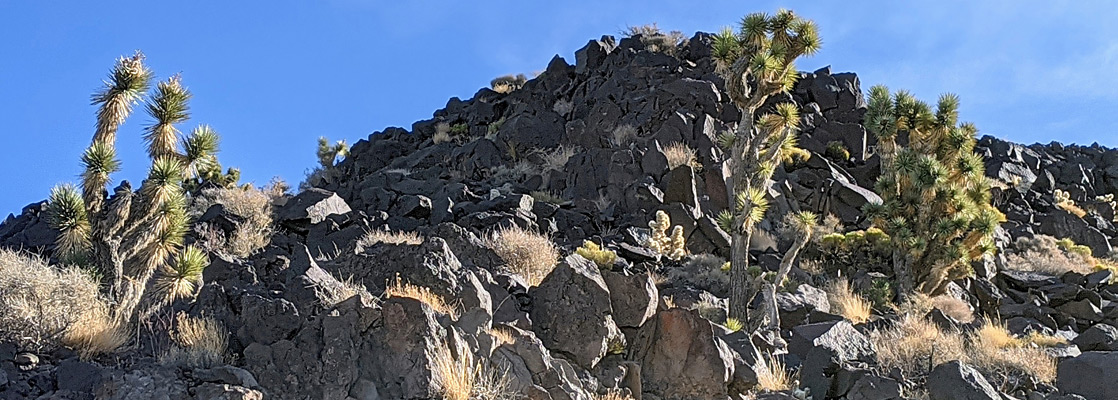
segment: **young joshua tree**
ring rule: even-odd
[[[934,112],[927,105],[903,90],[891,95],[887,88],[879,85],[871,88],[865,127],[878,137],[882,173],[874,186],[884,204],[867,206],[867,212],[876,224],[890,236],[896,245],[892,254],[898,294],[903,296],[914,289],[927,294],[942,292],[947,282],[971,274],[970,262],[996,250],[991,236],[1004,216],[991,205],[990,180],[985,176],[983,158],[974,152],[976,128],[971,124],[958,122],[958,97],[951,94],[941,96]],[[897,138],[907,136],[908,147],[898,147]]]
[[[731,278],[730,317],[743,321],[748,319],[748,306],[757,293],[759,287],[748,272],[748,249],[754,226],[762,219],[767,208],[767,182],[781,162],[801,152],[795,145],[799,117],[795,104],[784,103],[777,105],[775,113],[758,115],[761,107],[770,96],[790,90],[799,76],[794,63],[799,56],[815,54],[821,44],[814,22],[799,17],[789,10],[780,10],[776,14],[752,13],[743,18],[736,33],[727,27],[714,38],[714,55],[720,73],[724,76],[729,96],[742,112],[735,132],[723,136],[721,145],[729,151],[733,174],[731,183],[732,208],[718,217],[722,228],[731,234]]]
[[[59,259],[94,267],[109,283],[109,296],[115,305],[114,318],[125,325],[134,319],[137,305],[147,297],[162,296],[160,301],[187,296],[200,279],[202,267],[208,264],[204,254],[191,247],[183,248],[184,237],[188,228],[184,182],[222,176],[216,157],[218,136],[211,128],[203,126],[183,138],[175,125],[189,119],[188,101],[191,96],[177,75],[159,83],[146,103],[146,110],[154,122],[145,129],[144,137],[152,163],[148,176],[136,192],[127,181],[122,182],[110,197],[105,193],[111,174],[120,168],[115,152],[116,132],[148,88],[154,74],[143,64],[144,56],[137,52],[134,56],[118,59],[103,89],[92,96],[93,104],[98,106],[96,131],[91,144],[82,157],[81,190],[72,185],[61,185],[53,189],[49,201],[49,210],[53,224],[61,233],[56,243]],[[158,273],[156,286],[161,292],[144,296],[147,284]]]

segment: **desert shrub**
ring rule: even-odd
[[[535,199],[533,200],[556,205],[564,203],[566,201],[554,192],[548,191],[533,191],[529,194]]]
[[[582,245],[576,249],[576,253],[588,260],[593,261],[599,268],[608,270],[612,268],[617,258],[616,252],[604,248],[592,241],[584,241]]]
[[[684,35],[679,31],[672,31],[665,33],[654,23],[637,26],[628,26],[622,33],[629,37],[634,37],[639,35],[640,39],[646,50],[653,52],[662,52],[671,55],[675,55],[685,39]]]
[[[451,127],[449,123],[445,122],[440,122],[435,125],[435,132],[432,136],[432,140],[434,144],[439,144],[449,142],[453,140],[453,138],[451,135]]]
[[[273,211],[272,205],[278,198],[284,196],[283,181],[274,181],[268,185],[260,188],[248,187],[222,188],[208,188],[203,190],[200,196],[193,198],[190,215],[194,218],[199,217],[213,205],[220,204],[229,212],[243,219],[227,238],[222,232],[213,230],[218,236],[209,237],[202,241],[202,247],[211,252],[242,258],[248,257],[268,245],[274,232]],[[208,229],[202,225],[201,230]]]
[[[515,226],[498,229],[491,237],[486,240],[486,244],[498,254],[505,263],[504,267],[510,272],[519,276],[531,286],[536,286],[554,269],[559,257],[559,251],[547,236]]]
[[[631,125],[623,124],[624,125],[619,125],[611,132],[609,140],[610,144],[615,147],[622,147],[637,136],[637,129]]]
[[[124,343],[127,337],[119,326],[110,316],[108,304],[99,291],[98,283],[88,272],[75,267],[56,268],[51,266],[43,259],[37,256],[0,249],[0,340],[14,342],[22,349],[38,351],[49,351],[62,346],[69,346],[88,356],[111,352]]]
[[[501,118],[487,125],[487,130],[486,137],[492,140],[506,121],[506,117],[501,117]]]
[[[832,141],[827,144],[825,152],[826,156],[833,159],[845,161],[849,160],[851,156],[850,152],[841,141]]]
[[[171,349],[161,357],[161,362],[171,365],[183,366],[191,368],[202,368],[220,365],[226,362],[225,354],[228,344],[228,335],[223,325],[214,319],[206,317],[192,317],[180,312],[175,319],[175,325],[171,333],[173,345]]]
[[[848,280],[840,279],[832,282],[827,288],[828,299],[830,303],[832,313],[839,315],[854,323],[863,323],[869,320],[872,313],[872,303],[864,297],[853,292]]]
[[[1087,249],[1086,257],[1079,252],[1073,251],[1076,245],[1068,240],[1062,242],[1053,237],[1045,235],[1037,235],[1030,237],[1018,237],[1012,249],[1006,253],[1007,267],[1012,270],[1038,272],[1059,276],[1067,272],[1074,272],[1085,274],[1092,272],[1091,263],[1088,259],[1090,250]]]
[[[523,74],[518,74],[516,75],[505,75],[491,80],[490,85],[493,91],[504,94],[510,93],[523,87],[527,81],[527,77]]]
[[[427,305],[437,312],[451,316],[454,320],[458,318],[458,307],[449,303],[441,296],[432,292],[430,288],[414,285],[410,283],[403,282],[400,276],[397,274],[395,281],[387,286],[384,295],[386,298],[399,297],[415,299]]]
[[[570,100],[560,99],[555,102],[553,106],[552,110],[562,116],[565,116],[569,114],[573,111],[574,107],[573,103]]]
[[[449,126],[449,133],[453,135],[463,135],[469,133],[469,126],[464,122],[460,122]]]
[[[726,262],[724,258],[711,254],[698,254],[690,257],[679,268],[668,268],[666,272],[667,280],[679,286],[688,286],[707,291],[724,298],[729,291],[729,273],[722,268]]]
[[[329,308],[333,307],[342,302],[356,296],[360,296],[364,299],[372,299],[373,297],[363,283],[354,281],[351,277],[340,281],[341,285],[333,286],[322,286],[316,285],[315,288],[316,295],[324,307]]]
[[[542,168],[546,171],[562,171],[571,157],[580,149],[575,146],[567,146],[561,145],[549,151],[541,151],[540,154],[542,161]]]
[[[504,164],[496,166],[489,171],[489,178],[495,182],[501,183],[514,182],[522,182],[529,177],[540,172],[536,166],[527,160],[521,160],[510,165]]]
[[[683,143],[679,142],[675,142],[668,145],[663,151],[668,163],[669,169],[674,169],[681,166],[688,165],[694,166],[698,164],[695,150]]]

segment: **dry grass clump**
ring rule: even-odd
[[[401,231],[378,230],[367,231],[364,236],[357,241],[357,248],[362,249],[374,245],[378,243],[395,244],[420,245],[424,242],[424,238],[415,232]]]
[[[209,367],[224,364],[228,340],[228,335],[223,325],[212,318],[204,317],[192,317],[180,312],[175,318],[175,327],[171,332],[171,338],[174,344],[170,351],[162,356],[161,361],[171,365],[185,366],[190,368]]]
[[[384,294],[386,298],[401,297],[414,299],[426,304],[434,310],[443,314],[448,315],[455,319],[459,316],[457,307],[453,306],[445,301],[441,296],[432,292],[430,288],[418,286],[408,283],[404,283],[398,275],[395,282],[387,287]]]
[[[516,339],[513,335],[512,329],[504,326],[498,325],[494,325],[489,331],[490,335],[493,336],[496,341],[497,345],[506,344],[516,344]]]
[[[110,307],[100,293],[97,281],[85,271],[75,267],[54,268],[41,257],[0,249],[0,340],[16,342],[21,348],[39,351],[48,351],[61,346],[70,346],[86,357],[112,352],[125,343],[128,337],[111,316]]]
[[[843,279],[839,279],[831,283],[827,288],[828,299],[831,306],[831,311],[856,324],[868,321],[872,313],[872,303],[862,296],[853,292],[849,281]]]
[[[1012,335],[1001,324],[988,322],[969,335],[958,331],[945,331],[926,319],[911,314],[905,316],[892,328],[871,332],[870,337],[877,351],[877,361],[884,369],[899,368],[908,376],[918,376],[928,373],[936,365],[955,360],[966,362],[986,373],[1011,374],[1025,374],[1044,382],[1050,382],[1055,378],[1056,362],[1042,347],[1046,344],[1057,345],[1059,339],[1042,335],[1035,335],[1019,338]]]
[[[637,129],[631,125],[625,124],[617,126],[611,133],[610,138],[610,144],[615,147],[621,147],[637,136]]]
[[[1045,235],[1036,235],[1032,237],[1019,237],[1014,244],[1014,250],[1006,254],[1007,265],[1012,270],[1038,272],[1058,276],[1070,271],[1085,274],[1093,272],[1092,263],[1081,254],[1061,248],[1060,241],[1053,237]]]
[[[973,322],[975,318],[974,313],[970,306],[962,300],[946,295],[941,295],[930,298],[931,307],[940,310],[943,314],[963,323],[969,323]]]
[[[987,322],[971,335],[971,349],[968,353],[971,362],[985,371],[997,371],[1003,373],[1010,373],[1019,372],[1032,376],[1043,382],[1052,382],[1056,376],[1056,361],[1042,348],[1028,341],[1028,337],[1023,339],[1015,337],[1001,323]]]
[[[342,302],[356,296],[360,296],[365,299],[372,299],[373,297],[364,284],[354,281],[351,277],[341,281],[341,285],[329,287],[321,286],[315,286],[316,295],[324,307],[329,308],[333,307]]]
[[[638,26],[628,26],[622,33],[630,37],[641,35],[641,43],[645,45],[646,50],[654,52],[663,52],[667,54],[674,55],[686,37],[679,31],[672,31],[665,33],[654,23]]]
[[[284,195],[287,185],[280,180],[274,180],[268,185],[261,188],[244,187],[203,189],[201,196],[194,198],[191,210],[192,217],[197,218],[215,204],[221,204],[230,212],[244,219],[228,238],[222,232],[211,229],[203,242],[203,246],[212,252],[244,258],[267,246],[270,242],[274,230],[272,206],[274,200]]]
[[[564,99],[560,99],[555,102],[553,106],[552,110],[559,114],[564,116],[568,114],[573,110],[574,106],[572,102]]]
[[[542,165],[544,170],[561,171],[565,166],[569,160],[580,149],[576,146],[565,146],[561,145],[549,151],[541,151],[540,155],[543,161]]]
[[[432,137],[433,144],[439,144],[449,142],[453,139],[451,135],[451,127],[449,123],[445,122],[440,122],[435,125],[435,132]]]
[[[476,360],[469,348],[461,341],[455,341],[453,351],[447,342],[438,342],[434,358],[431,361],[432,378],[439,389],[444,400],[509,400],[517,398],[507,374],[501,373],[490,368],[485,368],[481,362]]]
[[[514,226],[497,230],[486,242],[487,246],[494,250],[506,263],[505,267],[512,273],[521,277],[531,286],[536,286],[554,269],[559,257],[559,251],[547,236]]]
[[[758,363],[756,370],[758,382],[757,387],[760,391],[767,392],[784,391],[793,389],[796,384],[795,377],[787,371],[783,362],[770,354],[763,362]]]
[[[697,165],[696,151],[683,143],[679,142],[673,142],[663,149],[663,152],[668,162],[669,169],[674,169],[681,166],[688,165]]]
[[[962,333],[944,331],[934,324],[918,315],[909,314],[904,316],[890,329],[871,331],[870,338],[877,351],[876,355],[878,363],[885,369],[898,368],[907,376],[918,376],[928,373],[934,366],[954,360],[963,360],[966,356],[966,346]]]
[[[557,205],[567,202],[560,195],[555,192],[547,191],[542,191],[538,190],[536,191],[532,191],[528,194],[536,201]]]
[[[595,394],[592,396],[594,400],[630,400],[634,399],[623,391],[615,389],[609,390],[603,394]]]

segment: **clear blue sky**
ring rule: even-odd
[[[690,2],[506,1],[393,1],[347,0],[307,1],[0,1],[0,172],[0,218],[46,196],[53,184],[75,180],[80,171],[79,156],[93,133],[94,111],[88,99],[117,57],[141,48],[160,79],[181,71],[185,84],[193,91],[192,120],[180,128],[186,132],[199,122],[213,125],[223,136],[221,160],[228,166],[240,166],[245,180],[261,184],[278,175],[295,185],[314,164],[315,139],[322,136],[354,142],[388,126],[410,127],[412,121],[428,118],[452,96],[468,99],[494,76],[543,70],[555,53],[573,63],[573,53],[590,39],[617,32],[628,25],[658,22],[661,28],[686,32],[714,31],[748,12],[790,7],[821,25],[824,51],[799,65],[808,70],[831,64],[835,71],[857,71],[865,87],[878,82],[911,90],[928,101],[949,90],[963,97],[962,115],[985,133],[1025,143],[1059,141],[1118,145],[1118,54],[1118,12],[1111,1],[860,1],[854,2],[704,1],[702,8]],[[148,117],[139,112],[123,128],[118,146],[125,168],[113,178],[141,181],[148,165],[139,135]]]

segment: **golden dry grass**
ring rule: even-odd
[[[511,383],[507,375],[484,367],[481,361],[476,359],[468,347],[461,341],[455,341],[453,352],[448,343],[440,342],[437,346],[434,358],[430,361],[433,381],[439,389],[443,400],[510,400],[517,397],[511,387]]]
[[[788,372],[783,363],[774,356],[770,355],[762,363],[758,363],[757,372],[756,370],[758,380],[757,389],[764,392],[784,391],[793,389],[796,383],[794,376]]]
[[[171,332],[171,338],[174,345],[168,352],[161,357],[161,361],[168,364],[192,367],[210,367],[226,363],[225,354],[228,344],[228,335],[223,325],[212,318],[204,317],[192,317],[180,312],[175,319],[175,325]]]
[[[919,376],[928,372],[935,366],[947,362],[957,360],[971,364],[986,374],[1025,374],[1044,382],[1050,382],[1055,378],[1056,366],[1055,360],[1040,347],[1040,343],[1056,343],[1058,339],[1049,337],[1019,338],[1012,335],[999,323],[988,322],[969,335],[958,331],[947,331],[916,315],[910,314],[902,317],[894,327],[871,332],[870,337],[877,351],[877,361],[883,369],[899,368],[908,376]]]
[[[491,248],[505,261],[508,271],[521,277],[530,286],[536,286],[554,269],[559,257],[559,251],[547,236],[514,226],[514,227],[498,229],[486,243]]]
[[[427,305],[437,312],[451,316],[454,320],[459,316],[458,311],[456,307],[446,302],[444,298],[434,293],[428,288],[415,285],[403,282],[401,278],[397,276],[395,282],[389,285],[386,289],[384,294],[386,298],[401,297],[415,299]]]
[[[451,131],[451,127],[449,123],[445,122],[439,122],[435,127],[435,132],[432,138],[433,144],[438,144],[452,141]]]
[[[513,335],[511,328],[496,325],[491,328],[489,332],[491,336],[495,339],[497,345],[506,344],[516,344],[516,339]]]
[[[872,303],[862,296],[853,292],[848,280],[840,279],[831,283],[827,288],[828,299],[831,307],[831,312],[841,316],[855,324],[863,323],[869,320],[872,314]]]
[[[683,143],[677,142],[673,142],[663,149],[670,170],[681,166],[688,165],[693,165],[697,164],[695,150]]]
[[[417,245],[424,243],[424,238],[415,232],[378,230],[368,231],[358,242],[357,245],[359,249],[371,246],[377,243]]]
[[[0,339],[17,343],[21,348],[47,352],[60,346],[70,346],[86,358],[114,351],[128,341],[125,331],[112,317],[109,305],[99,292],[98,282],[87,272],[75,267],[54,267],[38,256],[0,249]]]

